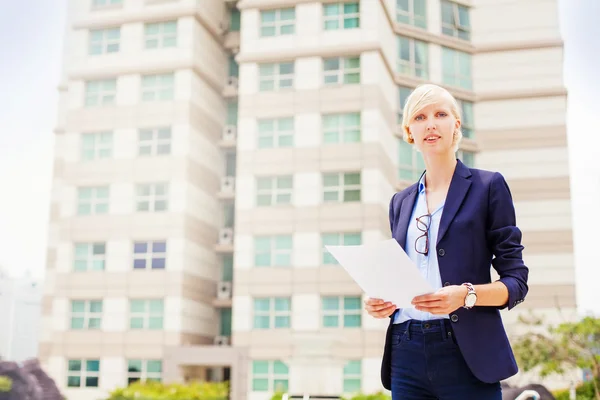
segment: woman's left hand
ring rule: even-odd
[[[412,303],[417,310],[431,313],[437,315],[446,315],[465,305],[465,298],[468,292],[467,287],[460,285],[455,285],[453,286],[447,286],[440,289],[434,293],[418,296],[413,299]]]

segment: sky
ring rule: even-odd
[[[53,132],[57,118],[58,85],[62,63],[62,51],[66,12],[66,0],[21,0],[17,1],[0,1],[0,46],[3,56],[0,62],[0,123],[4,128],[0,133],[0,242],[0,266],[13,275],[23,275],[28,271],[35,277],[43,278],[47,243],[53,150]],[[596,239],[600,225],[600,114],[598,98],[600,91],[600,80],[597,73],[600,69],[600,27],[597,21],[600,10],[600,0],[559,0],[562,36],[565,42],[565,83],[569,92],[567,117],[571,175],[578,302],[581,313],[594,312],[600,315],[600,296],[596,287],[600,282],[600,261],[595,252],[597,246]]]

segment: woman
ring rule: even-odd
[[[400,309],[383,299],[367,299],[364,309],[375,318],[390,318],[381,370],[382,384],[391,391],[393,400],[502,400],[500,381],[517,373],[518,369],[498,309],[512,308],[523,301],[527,292],[528,269],[522,259],[521,231],[516,227],[514,208],[510,191],[502,175],[496,172],[468,168],[454,156],[462,137],[460,112],[456,101],[449,92],[439,86],[428,84],[416,88],[406,101],[402,123],[404,140],[417,147],[424,159],[426,170],[417,183],[392,196],[389,215],[392,234],[436,291],[413,298],[413,308]],[[490,264],[498,273],[501,279],[491,283]]]

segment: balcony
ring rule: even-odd
[[[219,281],[217,287],[217,297],[213,301],[213,306],[219,308],[232,308],[232,282],[228,281]]]
[[[232,76],[228,76],[227,81],[225,85],[222,93],[223,97],[228,98],[234,98],[238,96],[239,80],[237,76],[230,75]]]
[[[219,142],[219,146],[224,149],[235,149],[237,144],[237,125],[225,125],[223,129],[222,134],[221,141]]]
[[[221,178],[221,185],[219,193],[217,195],[219,199],[224,200],[233,200],[235,196],[235,176],[225,176]]]
[[[218,253],[226,254],[233,253],[234,249],[233,242],[234,235],[233,228],[227,227],[220,229],[219,234],[219,238],[214,250]]]

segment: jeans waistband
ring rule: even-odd
[[[399,324],[394,324],[392,328],[392,333],[397,334],[403,334],[408,331],[411,334],[425,334],[436,333],[441,334],[442,337],[452,337],[453,331],[450,320],[445,318],[443,319],[439,319],[423,321],[410,319]]]

